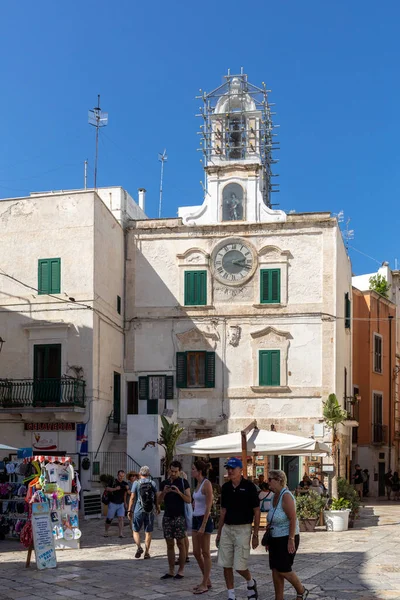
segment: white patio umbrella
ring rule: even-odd
[[[272,455],[280,455],[299,456],[304,455],[323,456],[330,454],[331,450],[327,444],[308,438],[278,432],[259,429],[254,429],[247,434],[247,454]],[[176,453],[185,455],[216,456],[239,456],[242,452],[242,436],[240,431],[236,432],[181,444],[176,446]]]
[[[3,450],[14,451],[19,449],[11,446],[0,444],[0,450]]]

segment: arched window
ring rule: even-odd
[[[238,221],[243,219],[243,188],[239,184],[235,183],[231,183],[224,187],[223,193],[222,212],[222,217],[223,221]]]
[[[231,160],[240,160],[245,157],[246,145],[246,121],[244,115],[240,114],[231,113],[227,119],[226,151],[226,157]]]

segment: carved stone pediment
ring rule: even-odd
[[[273,262],[279,262],[286,261],[290,258],[292,258],[290,251],[286,250],[282,251],[278,246],[269,245],[261,248],[258,253],[260,259],[262,259]]]
[[[194,265],[208,265],[210,255],[201,248],[197,247],[193,247],[180,254],[178,254],[177,257],[179,261],[181,266]]]
[[[219,341],[219,336],[216,332],[202,331],[195,327],[187,331],[176,335],[179,347],[182,351],[187,350],[199,350],[203,351],[210,350],[215,350],[218,339]]]
[[[268,336],[272,339],[279,341],[292,339],[292,335],[288,332],[278,330],[271,326],[262,329],[251,333],[253,339],[263,338]]]

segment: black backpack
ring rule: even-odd
[[[138,494],[143,511],[147,513],[152,513],[154,509],[155,505],[155,491],[153,485],[151,481],[140,483],[139,488],[139,494]]]

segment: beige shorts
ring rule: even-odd
[[[363,483],[359,484],[355,484],[354,486],[356,491],[358,492],[362,492],[363,490]]]
[[[250,545],[252,526],[251,524],[235,525],[229,525],[225,524],[223,527],[218,552],[218,564],[225,568],[233,568],[238,571],[245,571],[248,567],[248,561],[250,554]]]

